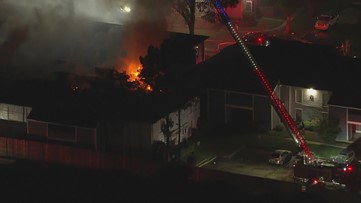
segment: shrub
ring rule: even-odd
[[[276,131],[283,131],[284,127],[281,125],[276,125],[273,130]]]
[[[303,121],[305,129],[306,130],[313,131],[320,125],[321,119],[319,117],[316,117],[312,118],[313,119]]]

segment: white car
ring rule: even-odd
[[[329,30],[337,21],[339,17],[339,14],[337,12],[333,11],[329,11],[317,17],[317,20],[314,26],[315,29],[320,30]]]
[[[269,161],[270,164],[283,165],[289,163],[292,158],[292,152],[288,150],[278,149],[274,151],[273,151],[270,156]]]

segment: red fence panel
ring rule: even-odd
[[[163,165],[157,161],[147,160],[137,157],[130,157],[119,154],[106,153],[97,151],[61,145],[45,143],[23,139],[0,137],[0,156],[11,158],[26,159],[40,162],[62,164],[85,168],[100,169],[123,170],[131,171],[135,173],[144,174],[149,174],[153,173]]]

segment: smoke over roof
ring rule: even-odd
[[[166,36],[167,27],[165,18],[170,10],[170,0],[135,0],[131,1],[115,0],[0,0],[0,74],[10,73],[29,77],[46,75],[58,70],[80,71],[84,72],[95,67],[114,67],[126,63],[125,58],[133,58],[138,59],[140,55],[145,55],[149,44],[158,45]],[[122,12],[120,8],[125,5],[129,5],[133,10],[129,13]]]

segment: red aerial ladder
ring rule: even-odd
[[[300,148],[300,149],[304,151],[306,155],[310,160],[312,157],[307,144],[303,136],[297,126],[294,120],[293,120],[288,112],[280,101],[278,97],[274,91],[271,87],[268,81],[250,51],[245,44],[236,31],[234,25],[225,11],[219,0],[210,0],[216,9],[224,23],[234,39],[236,43],[244,54],[245,54],[248,61],[255,72],[266,91],[268,95],[275,110],[293,139]]]

